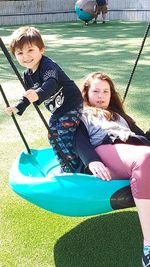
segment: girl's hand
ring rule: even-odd
[[[11,116],[13,112],[14,116],[18,111],[19,110],[15,107],[7,107],[6,109],[5,107],[5,112],[9,115]]]
[[[111,180],[111,176],[109,171],[102,162],[98,161],[94,161],[94,162],[89,163],[89,168],[92,173],[97,177],[101,178],[103,180],[107,180],[107,181]]]
[[[35,90],[31,89],[27,90],[24,94],[24,96],[28,99],[30,103],[36,102],[39,98],[39,97]]]

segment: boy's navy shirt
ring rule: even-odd
[[[60,116],[69,111],[79,108],[83,102],[82,96],[80,91],[76,84],[71,80],[57,64],[46,56],[42,56],[38,69],[34,73],[28,68],[24,73],[24,79],[27,89],[35,89],[39,97],[39,100],[35,102],[39,105],[44,101],[46,107],[49,111],[57,116]],[[19,110],[18,114],[21,115],[30,103],[26,97],[23,97],[18,103],[15,107]]]

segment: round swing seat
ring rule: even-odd
[[[60,167],[54,154],[52,148],[40,149],[42,150],[31,149],[31,155],[26,152],[21,152],[18,156],[13,165],[10,172],[9,182],[10,186],[18,195],[32,203],[48,211],[67,216],[90,216],[108,212],[118,209],[135,206],[134,205],[133,199],[130,191],[129,180],[115,180],[107,182],[93,176],[79,173],[60,173]]]

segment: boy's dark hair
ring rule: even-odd
[[[35,28],[34,27],[24,26],[25,27],[20,27],[20,28],[14,31],[11,37],[10,48],[10,52],[11,50],[12,54],[15,54],[15,51],[17,48],[22,49],[23,45],[27,43],[36,45],[39,49],[45,48],[44,47],[44,43],[41,36],[40,32]]]

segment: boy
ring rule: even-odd
[[[76,84],[72,81],[56,63],[44,55],[45,46],[39,31],[35,28],[26,26],[15,30],[11,37],[10,48],[11,51],[21,66],[27,68],[24,73],[24,79],[27,89],[27,90],[16,106],[5,108],[8,114],[16,113],[21,116],[29,104],[35,102],[38,106],[43,102],[48,110],[52,113],[49,123],[49,125],[52,135],[48,134],[49,141],[52,146],[61,166],[62,170],[65,172],[70,172],[70,168],[66,164],[61,157],[55,145],[54,138],[58,144],[75,173],[78,167],[78,159],[73,148],[73,140],[74,134],[80,122],[80,117],[82,110],[82,96],[80,91]]]
[[[102,13],[102,21],[103,19],[102,23],[105,23],[106,17],[106,15],[108,11],[107,4],[108,6],[108,0],[96,0],[97,6],[97,10],[95,18],[93,22],[93,23],[97,23],[97,18],[100,13]]]

